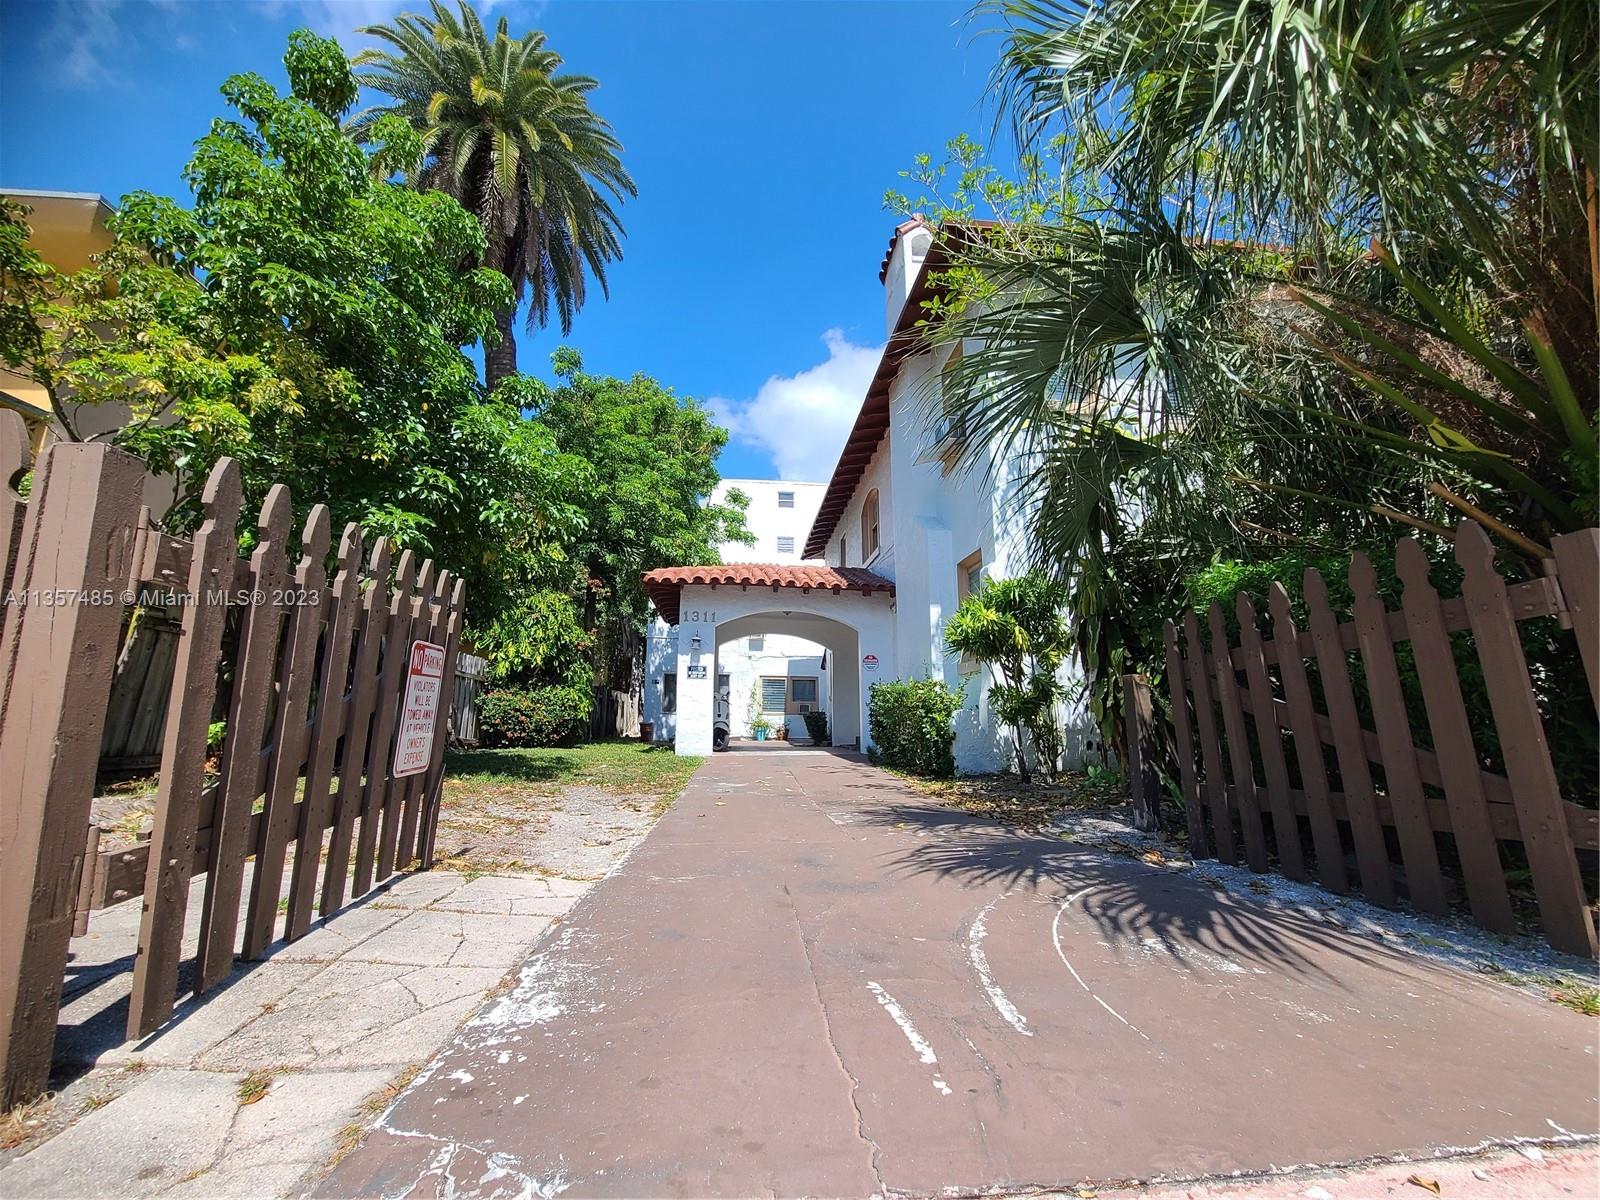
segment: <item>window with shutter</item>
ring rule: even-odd
[[[788,680],[784,677],[763,677],[761,681],[762,709],[764,713],[775,713],[780,714],[785,711],[787,700],[787,686]]]

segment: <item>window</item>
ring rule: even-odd
[[[747,648],[750,653],[764,653],[764,636],[753,636],[747,639]]]
[[[934,450],[944,462],[947,472],[958,457],[966,436],[964,419],[960,413],[951,411],[951,398],[959,392],[959,374],[963,359],[963,344],[957,343],[940,369],[941,386],[940,391],[943,416],[935,430]]]
[[[791,491],[779,491],[777,494],[777,503],[779,508],[787,508],[791,509],[795,507],[795,493]]]
[[[839,546],[839,551],[838,566],[842,568],[848,565],[847,560],[847,539],[841,535]]]
[[[957,591],[958,603],[981,589],[983,560],[980,551],[975,551],[957,564]],[[958,669],[961,675],[968,675],[976,673],[978,669],[978,661],[971,654],[962,653]]]
[[[980,590],[982,583],[982,560],[981,551],[975,551],[958,564],[957,569],[958,601],[964,600],[970,595]]]
[[[761,679],[761,707],[764,714],[801,714],[815,709],[819,703],[819,687],[817,677],[794,677],[768,676]]]
[[[863,505],[861,517],[862,543],[862,558],[864,564],[870,562],[879,549],[879,491],[873,488],[867,495]]]
[[[677,690],[678,679],[676,673],[664,675],[661,680],[662,694],[662,703],[661,710],[664,715],[674,714],[676,710]]]
[[[781,554],[793,554],[795,551],[795,538],[792,536],[779,536],[777,539],[777,552]]]

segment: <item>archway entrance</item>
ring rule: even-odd
[[[643,581],[660,616],[676,627],[676,719],[674,743],[679,754],[712,754],[717,716],[718,648],[754,634],[790,634],[823,646],[828,656],[829,720],[835,744],[871,748],[865,715],[866,688],[879,676],[880,665],[893,662],[894,583],[866,569],[732,564],[661,569],[646,573]],[[729,694],[730,707],[740,702],[739,696]]]
[[[773,610],[735,618],[717,625],[715,636],[717,678],[728,680],[727,719],[730,733],[736,738],[746,736],[751,707],[770,721],[784,721],[789,737],[804,736],[803,714],[808,706],[827,713],[832,743],[843,748],[857,746],[861,735],[859,637],[856,629],[837,620],[808,613]],[[735,669],[745,656],[728,653],[731,646],[751,638],[792,637],[816,647],[817,654],[797,657],[783,676]]]

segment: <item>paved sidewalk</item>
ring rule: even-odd
[[[134,901],[95,914],[88,937],[75,938],[57,1048],[57,1110],[84,1112],[75,1123],[0,1167],[0,1197],[271,1197],[299,1193],[322,1170],[341,1142],[372,1117],[364,1102],[384,1103],[527,954],[527,948],[592,884],[527,876],[467,876],[440,870],[398,877],[260,963],[241,967],[221,989],[180,1007],[177,1019],[149,1040],[121,1045],[140,908]],[[194,889],[186,957],[193,955],[201,888]]]
[[[1162,871],[1048,837],[1029,837],[923,801],[888,775],[837,755],[723,754],[706,765],[638,850],[524,964],[516,987],[472,1019],[319,1189],[321,1196],[578,1196],[869,1195],[1086,1188],[1156,1178],[1216,1177],[1399,1156],[1426,1158],[1504,1139],[1579,1139],[1596,1134],[1596,1022],[1504,986],[1252,900],[1215,892],[1192,873]]]

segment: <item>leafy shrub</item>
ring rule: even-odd
[[[585,689],[563,686],[549,686],[540,688],[503,687],[485,692],[479,701],[478,723],[481,738],[485,747],[543,747],[570,743],[579,736],[591,715],[592,698]]]
[[[955,736],[953,719],[962,702],[962,692],[938,680],[885,681],[873,684],[869,693],[869,728],[873,743],[872,760],[896,769],[923,775],[945,777],[954,774],[953,744]]]
[[[804,721],[808,736],[814,745],[823,746],[831,744],[827,714],[820,710],[812,710],[803,714]]]

